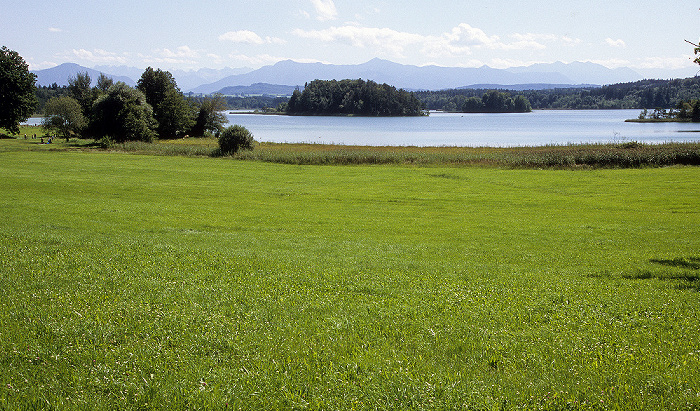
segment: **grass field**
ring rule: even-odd
[[[548,409],[699,409],[700,403],[700,246],[699,167],[624,169],[546,170],[404,165],[318,166],[278,164],[222,158],[159,156],[70,149],[15,140],[0,141],[0,409]]]

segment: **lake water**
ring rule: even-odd
[[[227,114],[230,124],[240,124],[249,129],[257,141],[266,142],[311,143],[382,146],[533,146],[553,144],[603,143],[633,141],[649,143],[700,141],[700,123],[624,123],[625,119],[636,118],[641,110],[539,110],[531,113],[517,114],[470,114],[433,112],[427,117],[396,117],[388,118],[255,115],[251,114]],[[27,123],[40,124],[41,119],[32,118]]]
[[[240,124],[249,129],[257,141],[274,142],[391,146],[532,146],[552,144],[585,143],[600,143],[633,141],[649,143],[700,141],[700,133],[690,131],[700,131],[700,124],[684,123],[624,123],[625,119],[636,118],[641,110],[538,110],[531,113],[515,114],[473,114],[433,112],[427,117],[372,118],[362,117],[321,117],[261,115],[249,114],[227,114],[230,124]]]

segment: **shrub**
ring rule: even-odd
[[[224,129],[221,133],[218,140],[220,150],[222,155],[227,155],[234,154],[240,150],[253,150],[254,139],[252,134],[245,127],[238,125],[230,126]]]

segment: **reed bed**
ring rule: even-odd
[[[606,144],[500,148],[486,147],[383,147],[298,144],[281,144],[266,143],[258,145],[253,151],[238,153],[234,158],[286,164],[313,165],[347,165],[380,164],[475,166],[492,166],[512,168],[572,168],[581,167],[604,168],[657,167],[676,165],[700,165],[700,143],[669,143],[656,145],[632,143],[620,144]]]

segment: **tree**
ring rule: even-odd
[[[190,135],[197,137],[201,137],[208,133],[213,133],[218,136],[222,129],[223,131],[223,124],[228,123],[228,119],[221,112],[226,109],[226,103],[222,95],[216,94],[212,97],[207,97],[200,101],[197,115],[193,126],[190,131]]]
[[[178,87],[175,80],[170,72],[148,67],[144,72],[138,82],[137,88],[143,92],[147,101],[153,108],[154,116],[158,123],[158,134],[160,138],[176,138],[179,134],[183,134],[192,126],[192,117],[190,112],[190,108]]]
[[[530,102],[529,102],[527,98],[522,95],[518,95],[514,100],[514,111],[520,113],[528,113],[532,111]]]
[[[80,104],[74,98],[67,96],[53,98],[46,103],[45,110],[46,115],[41,126],[49,132],[54,132],[68,140],[72,134],[79,134],[86,127],[87,123],[82,111]]]
[[[223,130],[220,135],[218,141],[220,150],[223,155],[227,155],[234,154],[240,150],[253,150],[254,139],[252,134],[245,127],[238,125],[230,126]]]
[[[74,99],[78,101],[82,109],[83,115],[89,118],[92,106],[96,98],[96,96],[91,86],[91,78],[87,72],[82,73],[78,72],[75,77],[69,77],[68,84],[68,89],[69,93]]]
[[[36,89],[35,83],[36,77],[34,74],[29,72],[28,65],[18,53],[4,46],[0,48],[0,127],[5,129],[12,134],[19,134],[19,124],[29,118],[33,113],[38,103],[35,93]]]
[[[484,104],[484,108],[485,112],[493,113],[504,112],[509,112],[513,111],[513,102],[507,94],[503,93],[494,90],[485,94],[482,98]]]
[[[100,75],[98,78],[96,87],[98,91],[103,92],[101,93],[106,93],[113,84],[114,86],[114,82],[111,77],[107,77],[104,73],[100,73]]]
[[[338,81],[315,80],[305,85],[303,93],[295,89],[287,105],[287,112],[291,114],[314,115],[329,115],[340,114],[374,116],[423,116],[422,105],[415,95],[402,89],[398,90],[394,87],[387,84],[378,84],[372,81],[346,79]]]
[[[700,43],[696,44],[691,42],[687,40],[684,41],[694,46],[694,54],[696,55],[700,54]],[[696,64],[700,64],[700,56],[695,59],[694,60],[694,61]]]
[[[482,99],[477,97],[468,97],[464,102],[462,106],[462,111],[469,113],[476,113],[484,111],[484,104]]]
[[[287,111],[291,113],[301,112],[303,110],[300,106],[301,102],[300,102],[302,94],[299,90],[300,89],[295,89],[293,92],[292,96],[291,96],[287,106]]]
[[[118,143],[131,140],[150,141],[155,137],[155,130],[158,124],[153,117],[152,107],[146,101],[144,94],[139,90],[130,87],[122,82],[118,82],[110,88],[106,94],[98,98],[93,107],[93,115],[90,127],[91,132],[96,139],[107,137]]]

